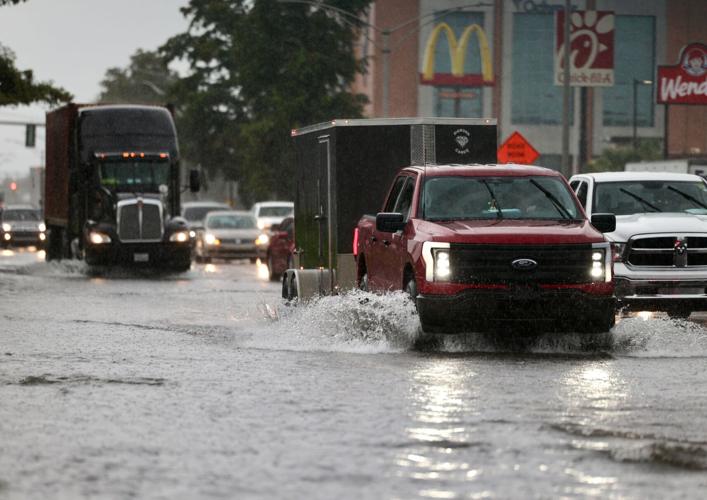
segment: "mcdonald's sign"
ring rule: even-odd
[[[423,71],[421,75],[421,84],[440,86],[494,86],[494,77],[491,56],[487,37],[483,29],[477,24],[473,24],[466,27],[458,40],[450,25],[442,21],[434,27],[427,41],[423,62]],[[451,66],[451,73],[435,73],[435,51],[441,34],[445,35],[448,41]],[[468,49],[469,41],[473,35],[476,35],[479,45],[479,55],[481,59],[481,74],[464,74],[464,65]]]

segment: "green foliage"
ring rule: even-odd
[[[35,82],[32,70],[21,71],[15,67],[15,54],[8,48],[0,44],[0,105],[8,105],[29,104],[35,102],[45,102],[52,104],[71,101],[72,95],[60,87],[55,87],[49,82]]]
[[[125,103],[163,105],[171,101],[171,89],[178,79],[177,74],[170,70],[166,60],[156,52],[137,50],[135,54],[131,56],[130,64],[126,69],[114,68],[108,69],[104,78],[101,82],[101,93],[98,99],[99,103]]]
[[[631,145],[605,149],[601,155],[588,163],[586,171],[591,172],[618,171],[623,171],[626,163],[630,162],[647,161],[657,160],[662,158],[661,139],[642,139],[638,141],[638,146],[635,150]]]
[[[361,117],[365,96],[351,94],[349,90],[356,74],[365,70],[364,62],[353,56],[357,34],[347,16],[333,15],[331,10],[300,4],[286,4],[271,0],[192,0],[182,11],[190,20],[190,30],[171,39],[160,49],[168,59],[186,61],[190,67],[190,76],[179,81],[175,88],[178,105],[177,119],[184,155],[208,170],[223,172],[226,177],[240,182],[242,197],[247,201],[277,197],[292,198],[292,169],[288,158],[289,131],[293,128],[338,117]],[[340,0],[327,3],[358,16],[369,5],[369,0]]]

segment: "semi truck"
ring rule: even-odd
[[[84,259],[90,265],[126,264],[165,268],[177,271],[189,270],[191,262],[191,243],[186,221],[179,216],[181,191],[179,153],[176,130],[170,111],[165,107],[129,105],[80,105],[71,103],[46,114],[46,158],[44,212],[48,235],[46,260],[74,258]],[[189,171],[189,190],[199,191],[198,171]]]

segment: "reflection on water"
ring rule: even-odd
[[[213,264],[209,263],[204,266],[204,271],[207,273],[216,273],[217,271],[217,267]]]
[[[577,409],[585,410],[589,408],[598,411],[615,410],[621,408],[627,396],[626,389],[626,383],[622,377],[613,370],[613,364],[606,361],[585,363],[568,372],[564,380],[565,390],[564,398],[567,405],[567,415],[571,417]]]
[[[13,251],[9,249],[3,249],[0,251],[0,255],[4,257],[10,257],[14,255],[14,251]]]
[[[257,270],[257,276],[259,280],[269,280],[269,271],[267,265],[264,263],[259,259],[258,258],[256,262]]]
[[[468,419],[480,414],[476,407],[477,395],[474,383],[475,373],[469,369],[467,364],[454,360],[435,359],[432,363],[425,365],[413,375],[414,382],[411,391],[411,424],[405,429],[411,445],[397,455],[396,464],[399,468],[398,476],[421,482],[418,496],[430,498],[453,498],[457,496],[456,488],[448,490],[438,487],[447,481],[460,482],[473,481],[481,472],[467,461],[469,448],[475,447],[474,439],[475,427]]]

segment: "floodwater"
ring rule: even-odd
[[[91,272],[80,262],[44,263],[36,253],[4,251],[0,255],[0,499],[31,498],[323,498],[703,498],[707,487],[707,331],[699,323],[640,317],[622,319],[610,334],[589,340],[581,336],[547,337],[515,349],[475,335],[449,338],[434,352],[417,352],[412,347],[418,330],[415,314],[401,293],[382,297],[360,293],[326,298],[306,306],[284,306],[279,299],[279,286],[263,279],[261,268],[245,263],[199,265],[183,275],[158,275],[127,271]]]

